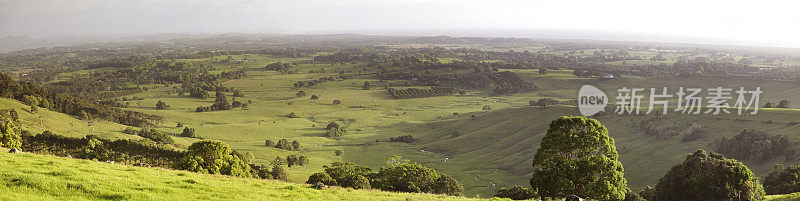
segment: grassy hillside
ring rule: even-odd
[[[545,109],[538,107],[521,107],[460,115],[451,119],[432,123],[397,125],[385,132],[411,134],[420,140],[412,144],[398,143],[370,143],[369,145],[349,146],[356,153],[371,153],[349,157],[356,161],[385,156],[398,149],[424,150],[428,153],[418,151],[410,156],[413,160],[426,161],[426,165],[448,172],[457,172],[456,177],[474,193],[489,193],[492,189],[490,181],[498,186],[526,185],[532,171],[532,157],[546,131],[551,120],[563,115],[578,115],[577,107],[567,106],[555,106]],[[667,139],[660,139],[645,135],[644,131],[638,128],[638,123],[643,119],[654,117],[654,115],[618,115],[612,114],[596,118],[608,128],[611,136],[615,138],[617,148],[621,157],[629,187],[636,189],[640,189],[647,185],[653,186],[672,166],[681,162],[687,154],[697,149],[713,150],[710,144],[715,138],[735,135],[743,129],[762,129],[771,134],[780,134],[787,135],[791,141],[800,142],[800,135],[796,134],[800,127],[792,122],[800,111],[783,109],[769,109],[752,116],[724,115],[719,116],[670,114],[661,116],[654,123],[658,129],[667,130],[674,125],[680,135]],[[764,178],[776,163],[795,164],[797,161],[785,161],[783,155],[764,162],[742,161],[760,177]],[[680,142],[681,137],[688,132],[689,124],[697,122],[710,132],[706,137],[694,142]],[[456,137],[451,134],[457,130],[461,135]],[[471,118],[470,114],[476,114],[476,118]]]
[[[382,192],[373,190],[358,190],[335,188],[316,190],[305,185],[269,180],[248,179],[151,168],[135,167],[82,160],[32,154],[28,153],[18,154],[9,154],[0,152],[0,176],[0,200],[478,200],[471,198],[424,194]]]
[[[715,78],[651,78],[629,77],[607,80],[574,77],[569,70],[554,70],[546,75],[540,75],[537,70],[511,70],[527,81],[537,84],[541,90],[504,96],[491,96],[487,90],[469,90],[463,95],[408,99],[393,99],[379,86],[364,91],[361,87],[365,81],[377,82],[375,75],[364,75],[348,80],[322,83],[308,88],[294,88],[294,82],[336,75],[335,70],[360,69],[364,65],[299,64],[299,73],[291,74],[259,70],[271,62],[309,60],[313,58],[283,58],[260,55],[245,55],[259,61],[241,64],[219,63],[204,59],[191,60],[214,66],[219,71],[250,69],[246,78],[228,81],[222,85],[240,89],[246,96],[235,99],[242,102],[253,101],[248,108],[198,113],[194,111],[197,106],[212,106],[214,98],[202,99],[178,95],[179,85],[146,85],[151,90],[133,95],[145,99],[130,101],[127,109],[165,117],[166,121],[158,130],[173,134],[181,133],[177,123],[196,129],[198,137],[223,141],[238,151],[252,152],[255,157],[253,162],[269,164],[276,156],[301,155],[309,157],[310,165],[289,168],[289,178],[295,182],[303,182],[313,173],[322,171],[322,166],[341,160],[367,165],[376,168],[385,166],[385,159],[392,155],[399,155],[453,176],[463,184],[467,195],[490,196],[499,188],[517,184],[527,185],[531,170],[530,161],[549,122],[558,116],[579,114],[576,108],[559,106],[549,108],[527,107],[528,101],[543,98],[574,99],[580,86],[586,84],[597,86],[610,95],[623,86],[631,88],[669,87],[673,94],[678,87],[762,87],[761,102],[787,99],[796,103],[800,102],[800,90],[794,82],[742,80]],[[598,119],[611,130],[611,135],[616,138],[630,187],[636,190],[655,183],[671,166],[677,164],[688,153],[697,148],[708,149],[711,139],[724,135],[731,136],[743,128],[765,129],[771,134],[785,134],[798,141],[799,125],[788,125],[792,121],[800,121],[793,110],[764,110],[758,115],[748,116],[726,115],[718,116],[669,114],[655,124],[660,130],[675,125],[683,133],[690,122],[695,122],[712,131],[707,138],[692,143],[680,143],[680,137],[661,141],[645,135],[635,124],[648,117],[632,115],[610,115]],[[104,121],[88,123],[69,116],[44,110],[36,114],[27,113],[27,106],[12,100],[2,99],[0,108],[17,108],[27,129],[37,133],[45,130],[76,137],[92,134],[107,138],[139,138],[121,133],[125,126]],[[298,151],[288,151],[264,146],[264,140],[298,140],[302,145]],[[349,132],[343,137],[332,138],[324,137],[324,126],[331,121],[340,121]],[[786,161],[769,161],[759,164],[745,163],[761,177],[776,163],[794,164]],[[385,142],[390,138],[410,134],[419,141],[410,144]],[[198,139],[175,137],[176,143],[184,148]],[[172,107],[168,110],[155,110],[154,106],[160,99]],[[336,149],[345,150],[341,159],[333,154]],[[328,73],[305,73],[325,67]],[[287,113],[297,113],[301,118],[287,118]],[[295,94],[301,89],[308,95],[299,98]],[[494,109],[489,112],[480,110],[487,104]],[[319,100],[309,100],[310,95],[319,95]],[[342,100],[342,105],[334,105],[332,100]],[[452,131],[458,131],[461,135],[453,138]],[[244,55],[234,55],[233,59],[242,59]],[[776,123],[767,124],[770,119]]]

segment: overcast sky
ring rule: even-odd
[[[233,32],[256,33],[335,33],[339,32],[356,33],[414,33],[401,30],[427,30],[424,34],[436,34],[438,30],[479,28],[483,30],[523,29],[586,30],[619,33],[652,34],[676,37],[713,39],[735,43],[776,46],[800,47],[800,4],[791,1],[681,0],[658,1],[638,0],[544,0],[324,0],[0,0],[0,36],[28,35],[33,37],[120,34],[185,33],[226,33]],[[537,34],[520,34],[520,37],[535,37]]]

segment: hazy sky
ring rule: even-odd
[[[468,29],[472,28],[585,30],[624,33],[651,34],[736,41],[747,44],[800,47],[800,4],[792,1],[680,0],[659,1],[637,0],[549,0],[543,1],[527,0],[284,0],[0,0],[0,36],[23,35],[38,37],[72,35],[179,33],[223,33],[234,32],[257,33],[368,33],[380,29],[384,33],[403,30],[427,30]],[[435,34],[437,31],[429,31],[425,34]]]

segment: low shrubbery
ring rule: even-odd
[[[653,192],[653,194],[646,198],[650,201],[673,201],[696,200],[763,200],[765,195],[764,190],[755,175],[742,163],[733,159],[728,159],[719,154],[712,152],[708,153],[702,150],[698,150],[687,156],[684,162],[673,167],[665,176],[660,179]]]
[[[791,193],[800,192],[800,166],[796,165],[793,165],[787,168],[783,167],[783,165],[776,165],[776,168],[771,172],[768,175],[764,180],[764,189],[766,193],[771,195],[778,194],[787,194]]]
[[[325,171],[313,174],[307,182],[311,184],[322,183],[328,185],[334,185],[358,189],[372,188],[387,191],[428,193],[432,193],[454,195],[459,195],[463,192],[463,188],[456,180],[449,176],[445,175],[440,175],[434,170],[413,162],[395,156],[387,159],[388,168],[382,168],[377,172],[373,172],[370,168],[347,162],[335,162],[330,166],[324,166]]]
[[[184,153],[173,148],[163,145],[159,145],[149,140],[136,140],[126,139],[113,141],[96,138],[90,135],[83,138],[76,138],[63,136],[47,131],[41,134],[22,136],[22,149],[28,152],[43,154],[50,154],[64,157],[71,156],[87,159],[94,159],[132,165],[141,163],[145,163],[151,166],[166,167],[171,167],[173,163],[184,156]]]

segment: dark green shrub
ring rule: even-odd
[[[196,129],[185,127],[184,128],[181,134],[179,135],[182,137],[187,137],[194,138],[196,137],[195,130]]]
[[[764,180],[763,184],[765,192],[770,195],[783,194],[788,194],[798,192],[800,192],[800,166],[796,165],[793,165],[785,169],[780,163],[774,170],[770,172]]]
[[[535,189],[527,188],[515,185],[516,186],[514,186],[510,188],[502,188],[496,192],[495,196],[494,197],[504,198],[508,198],[514,200],[525,200],[534,198],[538,195]]]
[[[687,156],[684,162],[675,166],[663,177],[659,181],[655,188],[655,193],[647,200],[656,201],[674,201],[697,200],[715,201],[716,200],[743,200],[748,201],[763,200],[765,195],[764,189],[755,176],[745,165],[738,161],[725,158],[721,155],[712,152],[708,153],[703,150],[698,150]]]
[[[141,129],[143,130],[139,131],[137,135],[144,138],[149,139],[157,143],[162,144],[171,144],[175,141],[170,136],[164,133],[158,131],[154,129],[146,130],[148,129]]]
[[[325,172],[320,172],[312,174],[306,182],[307,184],[311,184],[322,183],[329,186],[338,186],[338,182]]]

